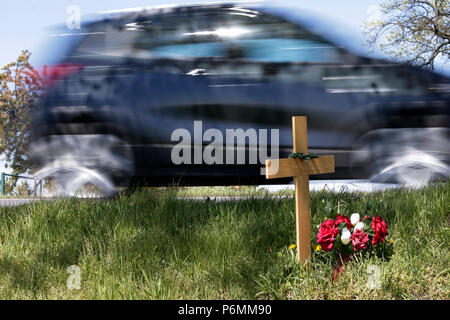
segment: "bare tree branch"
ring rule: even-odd
[[[418,66],[433,69],[436,59],[441,59],[445,62],[449,61],[450,57],[450,9],[449,0],[387,0],[381,7],[382,19],[378,21],[365,23],[365,29],[364,34],[368,36],[367,42],[373,49],[376,45],[380,45],[381,49],[393,57]]]

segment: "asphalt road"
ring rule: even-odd
[[[352,192],[356,191],[365,192],[372,192],[385,190],[399,187],[399,185],[391,184],[372,183],[366,180],[314,180],[310,182],[310,190],[313,191],[323,191],[321,190],[340,192]],[[0,198],[0,207],[7,207],[18,206],[38,201],[51,201],[58,198]],[[254,199],[263,198],[258,196],[249,197],[223,196],[201,196],[197,197],[183,197],[179,199],[206,201],[214,201],[218,202],[229,201],[235,201],[252,198]],[[270,192],[274,192],[287,189],[295,189],[293,184],[288,185],[275,185],[259,186],[258,188],[265,189]],[[293,198],[293,196],[273,196],[274,199]]]
[[[38,198],[0,198],[0,207],[17,206],[26,204],[38,201],[42,201],[42,199]],[[45,200],[52,200],[50,199],[42,198]]]
[[[178,197],[178,199],[183,200],[209,201],[219,202],[232,201],[236,201],[248,199],[262,199],[266,197],[262,196],[247,196],[249,197],[243,196],[197,196],[195,197]],[[0,199],[0,207],[12,207],[19,206],[27,204],[34,202],[43,201],[54,201],[59,199],[57,198],[48,198],[42,197],[44,198],[10,198]],[[293,199],[295,196],[273,196],[272,199]],[[88,198],[84,200],[95,201],[99,199],[93,198]]]
[[[311,180],[309,186],[310,184],[310,191],[322,191],[322,190],[338,192],[370,192],[383,191],[383,190],[399,188],[401,186],[397,184],[374,183],[367,180]],[[286,185],[279,185],[259,186],[259,188],[263,188],[270,192],[274,192],[283,190],[287,189],[290,190],[294,190],[294,184],[290,184]]]

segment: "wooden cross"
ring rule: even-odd
[[[311,159],[307,161],[297,158],[278,159],[266,160],[266,179],[294,177],[295,187],[296,211],[297,258],[300,263],[306,263],[310,258],[311,253],[310,218],[309,175],[315,174],[334,173],[334,156],[320,156],[319,158]],[[293,153],[308,153],[307,134],[307,121],[305,116],[292,117],[293,135]],[[278,166],[274,165],[274,161],[278,161]]]

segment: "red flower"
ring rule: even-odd
[[[354,247],[354,251],[356,251],[360,249],[366,249],[368,246],[369,238],[368,234],[367,234],[362,231],[357,229],[357,230],[354,231],[350,239]]]
[[[371,223],[371,227],[374,232],[374,236],[372,240],[372,245],[376,245],[378,244],[380,240],[384,243],[385,242],[385,238],[388,233],[387,229],[387,225],[383,219],[380,216],[376,215],[372,221]]]
[[[352,228],[352,224],[350,219],[346,216],[339,214],[336,217],[335,223],[337,227],[342,222],[346,223],[348,229],[350,230]]]
[[[317,240],[321,247],[324,251],[331,251],[335,237],[339,234],[339,230],[335,225],[335,223],[333,219],[329,219],[324,222],[323,222],[319,228],[319,230],[317,236]]]

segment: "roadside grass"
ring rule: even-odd
[[[177,197],[241,197],[239,196],[249,197],[253,196],[257,197],[266,196],[267,192],[265,189],[254,186],[215,186],[211,187],[176,187]],[[272,196],[292,196],[295,194],[294,190],[288,189],[284,189],[271,193]],[[160,188],[151,188],[149,189],[158,192],[164,192],[169,191],[174,189],[174,187],[164,187]]]
[[[128,196],[123,195],[113,200],[101,201],[66,199],[49,202],[39,202],[18,207],[0,208],[0,299],[450,299],[450,270],[449,265],[450,181],[419,190],[391,190],[375,193],[313,192],[311,196],[312,244],[314,245],[318,226],[327,215],[327,207],[342,213],[364,212],[368,200],[379,206],[379,213],[388,223],[390,235],[394,240],[394,254],[389,261],[373,258],[357,258],[348,263],[337,281],[333,281],[333,266],[323,252],[313,253],[310,269],[296,264],[294,250],[287,249],[295,240],[295,205],[293,200],[263,198],[223,202],[184,200],[176,199],[184,191],[174,187],[155,192],[143,189]],[[80,267],[81,289],[69,290],[66,283],[71,275],[66,271],[71,264]],[[379,269],[380,287],[370,289],[368,268],[374,266]]]

